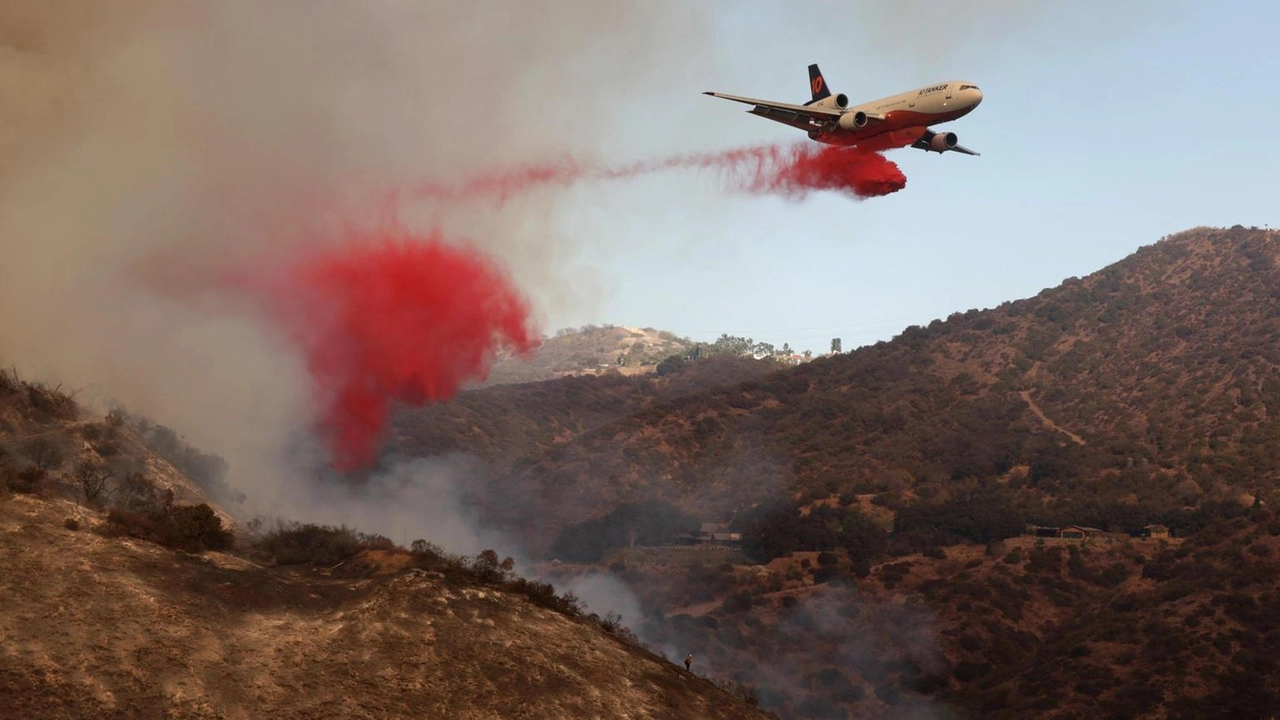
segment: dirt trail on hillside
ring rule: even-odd
[[[1020,397],[1025,401],[1031,411],[1039,418],[1046,428],[1059,432],[1067,436],[1078,445],[1086,445],[1087,443],[1082,437],[1058,425],[1043,412],[1042,410],[1032,399],[1029,391],[1024,390],[1019,393]]]

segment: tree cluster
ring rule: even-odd
[[[755,562],[766,563],[775,558],[799,551],[827,551],[843,549],[854,563],[869,561],[883,554],[887,545],[888,535],[859,509],[817,505],[810,508],[806,514],[795,501],[777,500],[760,506],[739,520],[743,535],[743,549]]]
[[[684,512],[674,505],[663,500],[622,504],[604,517],[565,527],[550,550],[551,556],[572,562],[597,562],[604,554],[613,549],[636,545],[668,545],[677,535],[697,530],[699,523],[697,518]]]
[[[166,503],[137,510],[114,508],[109,512],[107,530],[109,534],[125,535],[172,548],[195,553],[211,550],[225,550],[231,547],[234,539],[232,533],[224,527],[221,520],[208,504],[188,505]]]
[[[988,486],[966,491],[961,491],[944,500],[936,502],[918,502],[899,508],[895,514],[894,527],[895,535],[917,535],[939,544],[962,541],[985,543],[1021,535],[1025,530],[1026,524],[1023,511],[1015,505],[1008,493],[997,486]]]
[[[225,459],[214,453],[204,452],[190,445],[172,429],[166,426],[152,423],[144,418],[137,418],[134,422],[136,430],[148,448],[164,459],[210,494],[213,498],[223,501],[243,502],[244,496],[229,485],[227,479],[230,467]],[[122,423],[122,419],[118,416],[107,420],[109,424]],[[124,413],[119,409],[115,413]]]

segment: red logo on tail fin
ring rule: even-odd
[[[813,78],[811,82],[811,87],[812,93],[816,95],[823,89],[824,85],[824,81],[821,75],[820,75]]]

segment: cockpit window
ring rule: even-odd
[[[979,89],[978,86],[974,85],[961,85],[960,90],[962,91],[966,89]]]

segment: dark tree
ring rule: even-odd
[[[677,372],[686,366],[688,362],[682,355],[671,355],[657,364],[655,372],[660,377],[668,376]]]
[[[66,443],[49,435],[45,435],[28,440],[23,446],[23,454],[41,471],[55,470],[65,462],[68,453]]]
[[[96,503],[104,494],[112,477],[112,473],[100,464],[89,461],[84,461],[78,465],[74,476],[77,484],[81,490],[86,504],[91,505]]]
[[[934,538],[936,543],[960,539],[982,543],[1018,536],[1026,528],[1023,514],[1000,487],[985,487],[960,492],[945,501],[934,503],[917,502],[899,509],[895,517],[894,534],[915,534]]]
[[[794,502],[779,500],[758,507],[743,519],[743,550],[757,562],[765,562],[798,551],[830,551],[842,548],[855,563],[876,558],[885,551],[888,536],[869,518],[856,509],[833,507],[823,505],[811,508],[807,515],[802,515],[799,506]]]

